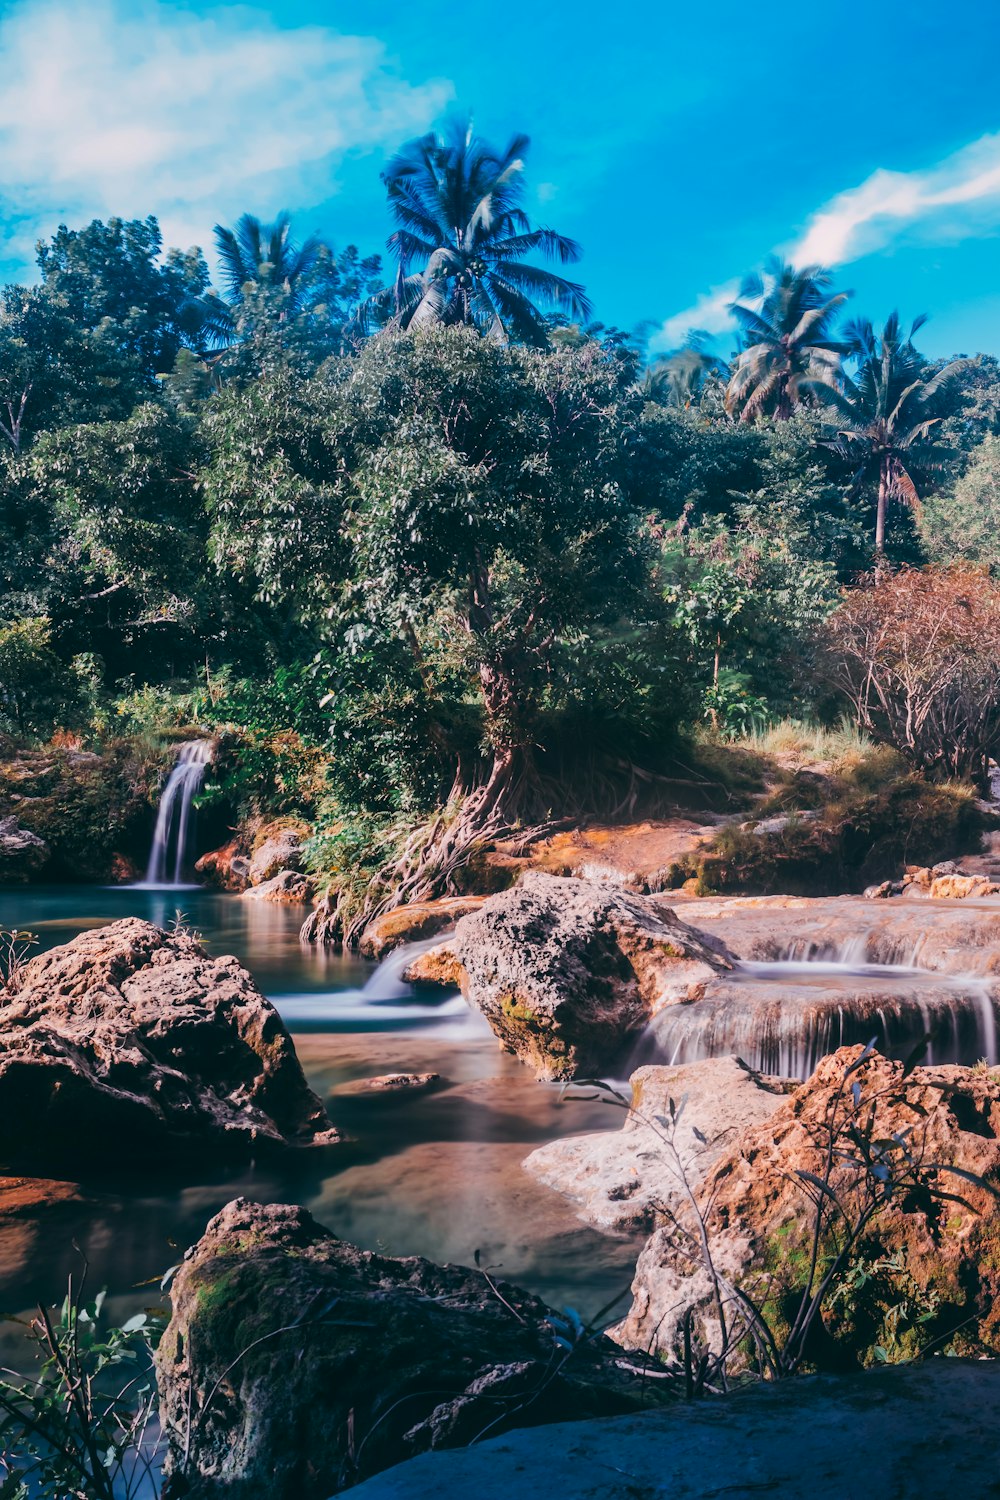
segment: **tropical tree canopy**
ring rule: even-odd
[[[814,382],[813,388],[847,420],[837,434],[837,446],[855,464],[857,484],[874,475],[878,482],[875,551],[880,558],[884,552],[886,513],[891,498],[914,506],[918,501],[916,478],[938,466],[934,430],[942,418],[933,409],[934,398],[965,368],[966,360],[953,361],[925,379],[926,362],[914,346],[913,337],[926,321],[925,315],[915,319],[907,335],[903,336],[898,312],[893,312],[878,335],[869,320],[856,320],[844,331],[849,356],[858,363],[855,375],[842,374],[840,388]]]
[[[748,422],[767,415],[786,419],[816,384],[833,387],[839,378],[841,357],[847,351],[843,341],[833,336],[833,322],[850,293],[831,294],[832,274],[818,265],[798,268],[773,256],[766,262],[763,274],[754,273],[742,281],[739,298],[729,308],[738,325],[741,345],[726,394],[726,410]]]
[[[371,318],[407,328],[438,324],[472,326],[496,340],[545,345],[548,331],[539,305],[557,310],[583,324],[591,318],[591,306],[582,286],[525,259],[535,253],[563,265],[577,261],[580,252],[576,242],[547,228],[533,227],[524,210],[524,157],[529,145],[528,137],[516,134],[502,151],[475,137],[467,120],[454,121],[444,136],[429,134],[407,143],[383,174],[390,210],[398,226],[387,242],[399,265],[395,285],[370,300]]]

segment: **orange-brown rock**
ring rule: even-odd
[[[907,1358],[931,1344],[940,1352],[1000,1354],[1000,1208],[995,1190],[1000,1182],[1000,1068],[922,1067],[905,1076],[903,1065],[872,1053],[848,1076],[864,1050],[854,1046],[830,1055],[763,1125],[747,1129],[696,1189],[717,1272],[763,1306],[779,1340],[802,1296],[815,1217],[815,1179],[827,1182],[852,1217],[878,1179],[857,1167],[866,1143],[881,1143],[901,1184],[868,1222],[824,1304],[822,1321],[807,1353],[820,1369]],[[665,1223],[652,1234],[637,1263],[631,1310],[614,1335],[628,1347],[650,1348],[668,1358],[678,1353],[689,1309],[697,1336],[718,1348],[718,1323],[706,1268],[679,1249],[676,1232]],[[824,1214],[820,1238],[821,1264],[828,1266],[845,1223],[821,1189]],[[833,1118],[838,1152],[831,1174],[824,1163]]]
[[[403,944],[431,937],[452,927],[462,917],[478,909],[483,903],[484,898],[480,896],[463,896],[399,906],[374,919],[363,931],[359,945],[361,953],[368,957],[379,959]]]
[[[627,824],[594,824],[559,832],[540,842],[530,850],[530,867],[546,873],[608,883],[638,893],[663,891],[670,883],[674,869],[689,855],[697,851],[716,830],[715,825],[696,822],[692,818],[678,817]]]
[[[195,871],[208,884],[227,891],[241,892],[247,888],[248,882],[249,861],[241,840],[235,837],[224,845],[201,856],[195,864]]]
[[[405,982],[418,986],[435,987],[449,989],[461,989],[465,976],[464,971],[451,943],[446,941],[417,955],[404,971],[403,978]]]

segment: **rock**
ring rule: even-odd
[[[360,940],[360,951],[364,956],[380,960],[397,947],[434,936],[454,926],[459,919],[476,910],[484,903],[481,895],[444,898],[428,902],[399,906],[374,919],[365,929]]]
[[[732,1145],[735,1132],[766,1121],[778,1110],[791,1085],[788,1081],[761,1077],[734,1058],[718,1058],[678,1067],[649,1066],[638,1069],[631,1077],[632,1101],[620,1130],[562,1138],[533,1151],[522,1164],[529,1173],[573,1201],[583,1219],[606,1231],[652,1230],[660,1207],[674,1199],[683,1186],[676,1164],[655,1122],[668,1111],[671,1098],[682,1109],[675,1141],[690,1184],[700,1183],[711,1165]]]
[[[239,839],[234,839],[217,849],[209,852],[196,861],[195,870],[206,883],[226,891],[241,892],[247,888],[249,877],[249,861]]]
[[[672,882],[672,873],[703,846],[718,830],[719,818],[709,823],[680,816],[671,819],[651,820],[627,824],[589,823],[583,827],[562,830],[532,846],[529,853],[531,867],[545,873],[578,878],[614,885],[639,894],[667,889]]]
[[[452,945],[466,976],[464,991],[471,1004],[482,1012],[506,1049],[533,1066],[541,1079],[568,1079],[607,1071],[628,1041],[663,1007],[696,998],[712,978],[731,967],[728,961],[664,905],[590,882],[529,872],[514,889],[488,899],[480,910],[460,921]]]
[[[249,887],[242,892],[242,899],[265,901],[280,904],[308,904],[312,897],[314,886],[309,876],[290,870],[284,870],[261,884]]]
[[[974,875],[948,874],[935,877],[932,881],[928,892],[932,899],[964,899],[994,895],[1000,893],[1000,886],[982,876]]]
[[[769,1495],[788,1500],[858,1500],[859,1496],[936,1500],[960,1487],[966,1495],[983,1497],[997,1494],[995,1434],[1000,1417],[1000,1365],[975,1361],[931,1359],[919,1364],[878,1370],[848,1377],[816,1376],[757,1386],[722,1399],[683,1402],[644,1414],[518,1431],[457,1451],[423,1455],[363,1483],[355,1492],[357,1500],[442,1500],[451,1496],[486,1500],[551,1500],[555,1487],[578,1500],[695,1500],[724,1496],[736,1500]]]
[[[49,847],[42,838],[21,826],[16,815],[0,818],[0,883],[24,883],[37,874],[49,859]]]
[[[860,1152],[852,1128],[866,1141],[892,1142],[902,1136],[914,1160],[914,1183],[877,1211],[852,1249],[835,1295],[827,1297],[808,1349],[812,1365],[832,1369],[914,1357],[925,1347],[958,1354],[1000,1353],[1000,1210],[994,1193],[978,1181],[1000,1179],[1000,1070],[920,1067],[905,1077],[903,1065],[871,1053],[847,1079],[844,1071],[864,1056],[862,1047],[843,1048],[823,1060],[810,1080],[785,1099],[765,1124],[746,1129],[695,1190],[717,1272],[765,1307],[779,1343],[800,1300],[807,1275],[815,1213],[805,1172],[825,1181],[826,1122],[836,1109],[838,1163],[828,1181],[853,1216],[875,1179],[848,1164]],[[643,1347],[669,1361],[678,1355],[688,1312],[700,1346],[719,1347],[718,1322],[707,1269],[683,1250],[673,1228],[666,1223],[654,1231],[637,1262],[631,1310],[613,1335],[628,1347]],[[844,1222],[838,1217],[824,1231],[820,1254],[826,1257]],[[942,1202],[921,1181],[951,1196]]]
[[[116,1161],[155,1152],[168,1158],[212,1150],[243,1155],[270,1147],[330,1143],[338,1138],[316,1096],[308,1088],[289,1036],[275,1009],[257,990],[249,973],[232,957],[210,958],[190,933],[166,932],[143,920],[129,919],[90,931],[29,961],[22,970],[17,992],[4,995],[0,1013],[0,1159],[9,1168],[39,1162],[49,1171],[62,1162]]]
[[[111,857],[109,876],[111,883],[124,885],[133,884],[141,879],[143,872],[137,863],[129,856],[116,851]]]
[[[252,886],[261,886],[282,872],[300,869],[303,856],[300,833],[292,828],[284,828],[270,834],[251,854],[248,869],[248,878]]]
[[[465,978],[465,973],[451,943],[444,942],[418,955],[403,972],[403,980],[415,986],[434,987],[449,989],[461,989]]]
[[[649,1396],[639,1376],[619,1367],[620,1352],[604,1337],[579,1340],[569,1357],[558,1341],[561,1320],[536,1298],[476,1272],[415,1258],[392,1259],[356,1248],[334,1237],[299,1206],[254,1204],[238,1198],[219,1213],[185,1257],[171,1288],[172,1316],[156,1354],[161,1419],[168,1444],[164,1500],[323,1500],[355,1481],[423,1450],[464,1444],[491,1430],[636,1410]]]
[[[398,1073],[386,1074],[354,1081],[341,1087],[337,1092],[347,1095],[382,1093],[388,1094],[401,1093],[413,1093],[425,1091],[441,1081],[441,1075],[434,1072],[426,1073]]]
[[[865,889],[863,893],[864,899],[869,900],[882,900],[890,898],[895,893],[896,889],[893,882],[888,881],[884,881],[879,884],[870,886]]]

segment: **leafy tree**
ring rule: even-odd
[[[817,384],[832,387],[838,382],[844,345],[832,332],[835,320],[849,293],[829,294],[833,276],[821,266],[797,268],[775,256],[767,261],[763,275],[753,274],[742,282],[739,299],[730,308],[740,331],[740,349],[726,394],[726,409],[747,423],[769,413],[784,420]]]
[[[963,362],[952,362],[927,377],[924,360],[913,344],[913,336],[927,319],[918,317],[904,338],[897,313],[893,312],[878,336],[868,320],[857,320],[845,332],[850,354],[858,362],[855,375],[843,375],[840,389],[825,384],[812,386],[845,418],[847,425],[838,432],[839,450],[854,465],[857,485],[872,477],[877,480],[875,551],[877,560],[884,556],[887,506],[891,499],[915,507],[919,500],[916,481],[936,467],[939,461],[934,430],[942,419],[934,411],[933,402],[961,370]]]
[[[543,345],[548,341],[545,320],[537,304],[550,306],[585,325],[592,311],[583,287],[524,259],[535,252],[564,265],[580,258],[576,243],[548,228],[533,228],[523,208],[526,135],[514,136],[502,151],[476,138],[468,121],[455,120],[444,136],[426,135],[408,143],[383,173],[390,210],[398,226],[388,242],[398,261],[395,285],[371,300],[371,315],[405,329],[438,324],[471,326],[495,339]]]
[[[1000,573],[1000,437],[988,436],[972,454],[967,468],[948,490],[928,496],[920,507],[918,518],[919,531],[931,562],[944,563],[962,560],[987,567],[993,575]]]
[[[80,231],[61,225],[49,243],[39,243],[37,254],[43,290],[53,305],[63,311],[77,330],[98,334],[127,361],[136,361],[148,380],[170,369],[181,347],[198,345],[207,312],[205,297],[209,282],[208,268],[200,250],[170,250],[161,261],[162,237],[155,217],[142,220],[95,220]]]

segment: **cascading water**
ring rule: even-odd
[[[762,1072],[797,1078],[810,1077],[820,1059],[841,1046],[872,1040],[886,1056],[904,1058],[926,1039],[925,1060],[930,1064],[997,1062],[997,1008],[1000,994],[987,977],[978,975],[945,975],[896,964],[832,961],[824,956],[818,958],[738,963],[714,994],[697,1001],[667,1006],[649,1023],[629,1061],[630,1068],[646,1062],[678,1064],[734,1054]]]
[[[160,800],[145,881],[146,887],[181,886],[188,859],[188,847],[193,819],[193,802],[203,784],[207,766],[211,759],[211,743],[205,740],[188,742],[180,747],[176,763],[165,784]]]

